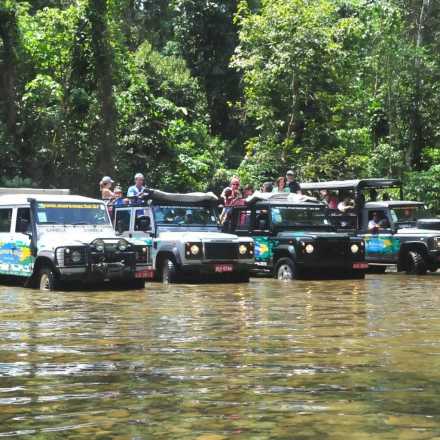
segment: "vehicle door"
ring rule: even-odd
[[[12,249],[13,257],[15,261],[14,266],[14,270],[21,275],[26,276],[32,275],[35,258],[32,254],[32,237],[31,214],[29,207],[19,207],[14,209],[12,227],[11,241],[13,244]]]
[[[128,207],[126,208],[117,208],[115,214],[115,231],[117,235],[121,235],[126,237],[130,236],[131,231],[130,227],[131,227],[132,212],[133,208]]]
[[[11,231],[12,225],[13,207],[1,207],[0,210],[0,274],[12,275],[12,268],[13,260],[12,249],[14,245],[12,241]]]
[[[392,228],[392,221],[388,210],[378,209],[368,209],[365,214],[363,224],[364,226],[362,235],[365,241],[366,251],[366,260],[370,262],[389,263],[393,263],[397,261],[400,245],[400,241],[394,237],[394,232]],[[376,213],[383,224],[377,229],[369,229],[368,224],[372,220],[375,213]]]
[[[148,243],[151,243],[151,237],[154,232],[153,216],[151,208],[147,207],[137,207],[133,209],[134,213],[132,216],[130,229],[132,232],[132,236],[138,239],[144,240]]]

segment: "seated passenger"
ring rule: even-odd
[[[390,224],[388,219],[384,214],[380,215],[379,212],[373,212],[371,220],[368,223],[368,230],[371,232],[377,232],[381,229],[386,229],[390,227]]]
[[[142,173],[138,173],[134,176],[135,182],[135,184],[129,187],[127,193],[127,197],[142,197],[146,189],[144,185],[145,179],[143,174]]]
[[[353,212],[354,208],[354,200],[350,197],[345,197],[343,201],[339,203],[337,207],[340,212],[345,213]]]
[[[124,198],[122,188],[119,186],[117,186],[114,191],[114,200],[112,201],[112,205],[116,207],[124,206],[129,204],[129,199]]]
[[[273,186],[272,182],[268,182],[270,181],[263,183],[261,192],[262,191],[264,193],[269,193],[273,192]]]
[[[275,188],[273,188],[272,192],[278,193],[282,193],[289,192],[290,194],[290,189],[287,185],[287,182],[286,177],[282,176],[277,178]]]
[[[332,193],[326,190],[322,190],[320,194],[321,194],[322,200],[326,204],[328,208],[332,210],[336,210],[338,207],[338,201],[336,196]]]
[[[246,198],[252,196],[254,193],[254,188],[251,184],[248,184],[244,187],[243,192],[243,197]]]

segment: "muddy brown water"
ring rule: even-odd
[[[268,279],[254,279],[247,285],[175,285],[150,284],[142,291],[41,292],[12,286],[0,286],[0,437],[47,439],[186,439],[209,440],[234,439],[440,439],[440,274],[417,277],[389,274],[367,277],[366,281],[312,281],[284,282]]]

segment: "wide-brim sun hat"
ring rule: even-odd
[[[111,178],[110,176],[105,176],[101,179],[100,184],[114,183],[114,182]]]

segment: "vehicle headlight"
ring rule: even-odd
[[[96,240],[94,243],[95,247],[98,252],[103,252],[105,248],[105,245],[103,240]]]
[[[120,240],[117,245],[118,250],[122,252],[125,252],[123,251],[127,250],[127,242],[124,240]]]
[[[190,246],[190,249],[191,255],[196,256],[200,253],[200,247],[198,245],[194,244]]]
[[[307,254],[312,254],[314,251],[314,246],[310,243],[305,246],[305,250]]]
[[[239,247],[239,251],[240,255],[245,255],[248,251],[248,247],[246,245],[242,244]]]
[[[440,237],[435,237],[434,240],[434,247],[437,247],[435,248],[440,249]]]
[[[351,252],[354,254],[358,253],[360,248],[358,244],[352,244],[350,248]]]
[[[71,253],[70,257],[72,262],[76,264],[80,262],[82,258],[82,256],[80,252],[77,250],[75,250]]]

